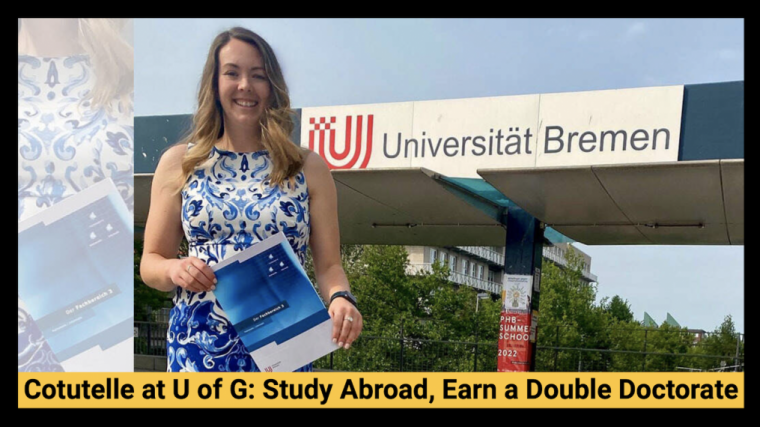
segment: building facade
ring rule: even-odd
[[[437,261],[447,266],[451,271],[450,280],[456,284],[470,286],[481,292],[486,292],[496,295],[501,294],[504,271],[504,247],[461,246],[443,247],[419,246],[406,246],[409,261],[408,274],[415,274],[421,272],[432,272],[432,265]],[[583,257],[584,262],[583,275],[583,280],[590,283],[597,282],[597,277],[590,272],[591,257],[567,243],[560,243],[543,247],[543,262],[551,262],[562,268],[566,267],[565,253],[571,248]]]

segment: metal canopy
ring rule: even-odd
[[[481,246],[503,246],[506,239],[506,230],[497,219],[502,209],[467,191],[444,182],[441,176],[424,168],[395,168],[368,170],[337,170],[332,172],[337,188],[341,243],[354,244],[421,245],[432,246],[466,245]]]
[[[565,167],[494,169],[480,169],[479,174],[512,201],[559,232],[582,243],[592,245],[656,244],[665,245],[715,245],[744,244],[744,206],[744,159],[730,160],[684,161],[667,163]]]
[[[438,174],[423,168],[403,168],[379,170],[336,170],[332,172],[338,194],[338,213],[342,244],[422,245],[433,246],[503,246],[506,239],[506,230],[498,220],[503,211],[501,207],[464,188],[446,181]],[[153,173],[145,174],[135,174],[135,225],[143,228],[147,219]]]

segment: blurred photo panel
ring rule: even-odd
[[[18,372],[133,372],[133,282],[134,138],[132,21],[125,19],[43,19],[20,18],[18,24]]]

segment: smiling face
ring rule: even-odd
[[[218,89],[219,100],[222,107],[225,126],[244,127],[258,129],[260,120],[265,110],[270,104],[270,83],[265,71],[263,59],[258,49],[252,45],[240,40],[233,38],[219,50]]]

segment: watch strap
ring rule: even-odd
[[[330,302],[331,304],[333,300],[340,297],[344,298],[354,305],[354,306],[358,308],[358,305],[355,299],[351,293],[347,291],[338,291],[331,295],[329,303]]]

